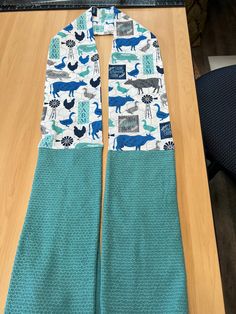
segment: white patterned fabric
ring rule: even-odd
[[[44,105],[41,125],[42,137],[39,146],[58,149],[68,148],[91,147],[103,145],[102,136],[102,120],[101,85],[99,59],[94,36],[112,34],[113,38],[112,50],[109,65],[109,150],[157,150],[174,149],[164,77],[164,71],[157,38],[150,31],[115,7],[105,8],[100,9],[92,7],[56,34],[51,40],[49,49],[46,76]]]

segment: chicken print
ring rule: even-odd
[[[74,127],[74,135],[79,139],[83,137],[86,131],[86,127],[84,125],[81,130],[77,128],[79,127],[75,126]]]

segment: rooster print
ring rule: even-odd
[[[113,41],[111,55],[109,62],[109,121],[113,121],[109,125],[109,150],[155,150],[158,142],[158,150],[174,149],[173,141],[165,85],[163,64],[161,58],[159,44],[156,36],[143,26],[113,6],[109,8],[90,8],[60,31],[51,39],[49,47],[46,74],[44,104],[44,114],[41,122],[42,138],[39,146],[55,149],[68,149],[82,147],[103,146],[102,132],[101,79],[100,74],[99,57],[95,40],[95,35],[113,35]]]

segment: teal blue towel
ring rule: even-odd
[[[188,312],[187,301],[185,271],[178,212],[176,196],[176,184],[174,150],[162,151],[139,151],[121,152],[109,151],[107,165],[105,200],[103,215],[101,268],[101,313],[130,314],[150,313],[157,314],[183,314]]]
[[[95,313],[96,303],[96,281],[97,256],[99,233],[101,186],[101,164],[102,148],[92,148],[55,150],[51,149],[40,148],[38,161],[34,179],[32,192],[25,221],[16,254],[5,311],[6,314],[59,313]]]
[[[108,159],[104,211],[103,215],[102,256],[99,256],[99,221],[101,190],[101,164],[102,148],[92,148],[57,150],[40,148],[38,161],[28,210],[17,250],[5,309],[5,313],[66,313],[101,313],[105,314],[138,313],[160,313],[164,314],[187,313],[186,279],[176,198],[176,190],[174,160],[174,151],[108,152]]]

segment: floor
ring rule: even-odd
[[[201,45],[198,47],[192,49],[192,53],[200,74],[204,74],[210,70],[210,64],[209,66],[208,56],[236,55],[236,0],[209,0],[207,21],[205,27],[204,31],[202,35]]]
[[[221,170],[209,183],[214,220],[215,228],[221,272],[226,314],[236,314],[236,300],[235,296],[236,286],[236,183],[224,173]],[[228,0],[209,0],[208,16],[200,47],[193,48],[192,52],[195,65],[200,75],[210,71],[209,56],[236,56],[236,1]]]
[[[220,264],[225,305],[226,314],[236,314],[236,300],[235,296],[236,286],[236,192],[236,183],[229,178],[226,174],[220,171],[210,182],[210,190],[213,212],[215,228]]]

